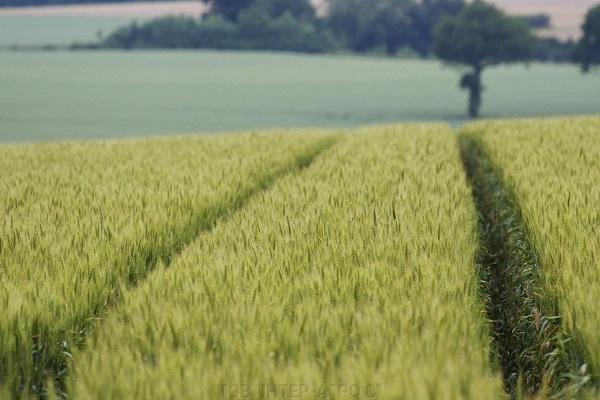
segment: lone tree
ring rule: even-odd
[[[583,71],[588,72],[595,65],[600,65],[600,4],[588,11],[585,21],[582,27],[583,35],[577,45],[574,56],[576,62],[580,64]]]
[[[469,101],[468,112],[470,117],[474,118],[478,117],[481,104],[481,96],[484,88],[481,81],[482,72],[487,67],[504,63],[524,61],[529,58],[533,50],[534,40],[527,25],[517,18],[508,17],[496,8],[481,1],[477,0],[464,8],[458,15],[444,17],[435,29],[434,38],[434,53],[446,63],[464,65],[469,67],[470,71],[464,74],[460,81],[460,87],[469,91]]]

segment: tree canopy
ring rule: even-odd
[[[212,10],[213,13],[218,14],[222,16],[226,19],[232,21],[237,21],[238,16],[241,12],[252,4],[255,0],[201,0],[205,3],[211,4]]]
[[[444,17],[435,31],[434,48],[436,55],[446,62],[478,66],[482,68],[487,66],[525,60],[530,56],[534,40],[526,24],[516,18],[508,17],[495,7],[478,0],[463,9],[456,17]]]
[[[264,10],[273,18],[277,18],[287,13],[296,18],[303,20],[313,20],[316,16],[315,10],[309,0],[255,0],[255,4],[260,8]]]
[[[334,51],[338,45],[330,34],[318,31],[312,23],[296,19],[287,13],[273,19],[260,9],[252,8],[239,13],[237,22],[228,21],[219,15],[213,15],[201,20],[180,16],[168,16],[141,23],[134,22],[117,30],[106,37],[100,46],[111,48],[200,48],[223,49],[251,49],[308,52],[308,53]]]
[[[330,4],[327,25],[344,44],[355,51],[364,52],[380,46],[385,47],[388,54],[394,54],[400,46],[407,44],[408,32],[410,28],[410,18],[409,13],[413,5],[412,0],[373,0],[369,1],[359,0],[332,0]]]
[[[242,12],[250,8],[258,8],[265,12],[272,18],[277,18],[287,13],[298,19],[312,20],[315,16],[315,11],[309,0],[202,0],[203,2],[211,4],[213,14],[218,14],[230,21],[236,21]]]
[[[527,60],[531,55],[535,41],[527,25],[517,18],[508,17],[495,7],[479,0],[467,5],[456,17],[445,16],[435,30],[434,39],[434,50],[437,56],[446,62],[453,64],[461,64],[470,67],[471,71],[462,76],[460,86],[469,91],[469,116],[474,117],[478,116],[481,103],[481,95],[483,88],[481,81],[481,75],[484,68],[502,63],[508,63]]]
[[[411,22],[410,46],[417,51],[420,55],[424,56],[428,54],[432,51],[433,33],[435,28],[444,16],[455,16],[464,8],[465,4],[464,0],[423,0],[412,7],[410,12]]]
[[[575,51],[575,61],[581,65],[583,71],[587,72],[595,65],[600,65],[600,4],[594,8],[590,9],[586,16],[585,21],[582,27],[583,35],[578,44]]]

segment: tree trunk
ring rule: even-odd
[[[478,118],[481,105],[481,98],[482,90],[481,79],[481,75],[482,69],[479,67],[475,67],[472,74],[473,78],[472,80],[472,84],[469,90],[469,116],[472,118]]]
[[[482,68],[478,65],[474,65],[472,71],[466,74],[462,77],[460,85],[463,89],[468,90],[469,94],[468,114],[472,118],[478,118],[481,105],[481,98],[483,87],[481,81]]]

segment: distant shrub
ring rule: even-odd
[[[240,15],[238,23],[238,35],[243,47],[247,48],[269,50],[284,50],[304,52],[323,52],[335,49],[337,45],[332,35],[327,32],[319,32],[312,23],[298,20],[289,13],[285,13],[279,17],[273,18],[260,9],[249,9]]]
[[[551,19],[549,15],[543,14],[537,14],[533,15],[525,15],[517,17],[524,22],[532,29],[546,29],[551,28]]]
[[[197,23],[197,35],[194,47],[201,48],[212,48],[216,49],[233,48],[238,41],[238,30],[236,25],[217,15],[213,15],[206,18],[199,23]]]
[[[324,52],[336,49],[338,45],[330,33],[318,30],[312,23],[299,20],[287,13],[273,19],[262,10],[253,8],[242,12],[237,23],[230,22],[217,15],[198,20],[188,17],[163,17],[143,23],[134,22],[113,32],[102,43],[102,47],[131,49],[138,48],[189,48],[274,50],[306,52]]]
[[[198,24],[195,19],[187,17],[175,17],[170,16],[159,18],[146,23],[140,24],[134,22],[127,26],[118,29],[107,37],[104,42],[107,47],[130,48],[146,48],[150,47],[173,48],[182,48],[193,47],[197,39]]]
[[[572,41],[562,41],[556,38],[540,38],[536,40],[533,51],[533,59],[544,62],[571,62],[575,48],[575,43]]]
[[[586,16],[585,21],[582,27],[583,34],[576,47],[574,54],[574,61],[580,64],[582,71],[589,72],[592,67],[600,65],[600,5],[597,5],[589,10]]]

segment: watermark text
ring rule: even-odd
[[[306,400],[310,399],[325,400],[333,399],[338,400],[367,400],[376,399],[382,386],[378,384],[368,384],[364,385],[354,384],[316,384],[316,385],[297,383],[270,383],[264,384],[260,383],[258,384],[222,384],[218,385],[218,392],[219,400],[247,400],[259,398],[267,400]]]

